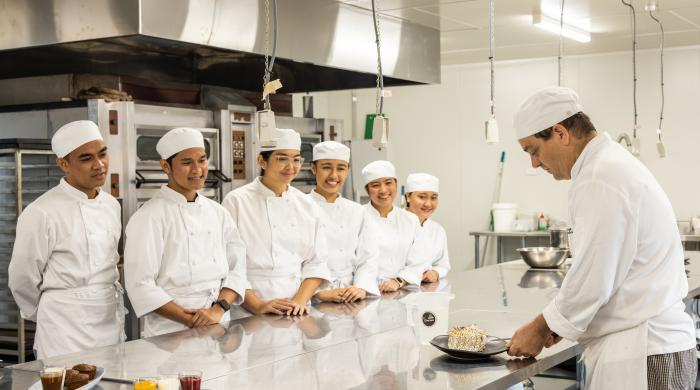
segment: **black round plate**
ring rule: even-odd
[[[465,360],[480,360],[493,355],[499,354],[506,351],[506,340],[491,336],[487,336],[487,340],[484,351],[478,352],[472,352],[448,348],[448,335],[440,335],[433,338],[430,342],[431,345],[454,358]]]

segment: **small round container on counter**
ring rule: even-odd
[[[566,249],[551,247],[527,247],[517,249],[523,259],[530,267],[543,269],[552,268],[558,268],[564,263],[568,256],[569,251]]]

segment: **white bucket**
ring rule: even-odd
[[[495,203],[492,208],[494,223],[494,231],[499,232],[508,232],[512,231],[516,220],[517,212],[517,205],[510,203]]]

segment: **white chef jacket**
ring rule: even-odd
[[[377,282],[380,283],[388,279],[399,277],[414,285],[420,285],[423,272],[427,269],[425,251],[418,236],[420,232],[420,225],[418,217],[414,214],[405,210],[395,207],[390,211],[386,218],[382,218],[370,202],[365,205],[365,208],[378,227],[378,237],[380,256]]]
[[[370,294],[380,295],[376,281],[377,277],[379,251],[377,239],[377,228],[370,216],[362,206],[339,195],[333,203],[328,203],[323,196],[312,190],[308,196],[317,203],[322,211],[322,219],[328,245],[328,266],[331,272],[334,288],[352,285],[361,288]]]
[[[570,239],[574,260],[555,299],[545,308],[543,315],[550,328],[561,336],[585,343],[610,334],[637,327],[648,321],[647,355],[670,353],[687,350],[695,346],[694,326],[690,318],[684,311],[682,300],[687,294],[688,286],[683,263],[684,255],[674,214],[670,201],[651,173],[640,161],[611,139],[607,133],[602,133],[588,143],[572,168],[572,183],[569,195],[569,213],[573,231]]]
[[[446,233],[444,228],[437,222],[431,219],[426,219],[420,229],[420,233],[418,236],[423,242],[427,263],[426,265],[427,269],[436,271],[441,279],[445,277],[451,268],[449,258]]]
[[[126,288],[137,317],[145,316],[143,333],[145,337],[182,330],[187,326],[161,316],[153,311],[172,301],[187,309],[208,308],[218,298],[221,288],[228,288],[238,294],[235,304],[241,304],[249,284],[246,279],[245,248],[236,226],[225,209],[216,202],[201,195],[197,196],[194,202],[190,202],[181,194],[164,185],[156,195],[142,206],[127,223],[124,267]],[[222,317],[221,322],[228,321],[228,312]]]
[[[118,278],[117,264],[119,259],[117,247],[121,234],[121,210],[118,201],[106,192],[100,190],[94,199],[88,199],[87,195],[61,179],[59,185],[51,189],[25,208],[18,220],[12,258],[9,267],[8,283],[23,318],[38,322],[34,346],[39,358],[44,358],[117,343],[123,334],[123,312],[117,313],[123,307]]]
[[[230,212],[238,226],[246,248],[247,262],[247,274],[253,291],[261,300],[266,301],[277,298],[292,298],[296,293],[302,281],[308,278],[321,278],[327,283],[331,281],[331,275],[326,262],[327,254],[326,238],[322,228],[320,208],[308,196],[297,189],[290,186],[280,197],[262,183],[259,176],[254,181],[231,192],[224,199],[223,206]]]

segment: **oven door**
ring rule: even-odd
[[[165,128],[155,126],[139,125],[136,130],[136,182],[138,206],[154,196],[163,184],[168,183],[167,176],[160,167],[160,156],[156,149],[157,142],[171,127]],[[221,185],[224,182],[230,182],[230,178],[226,177],[220,172],[219,143],[219,130],[214,128],[197,128],[204,136],[205,151],[209,161],[209,170],[204,188],[200,190],[200,194],[217,201],[222,201]]]
[[[302,134],[301,137],[301,142],[300,153],[304,160],[301,170],[311,170],[311,164],[313,160],[313,149],[315,145],[321,142],[321,134]]]
[[[304,160],[299,173],[292,183],[294,187],[305,193],[309,193],[315,186],[315,177],[311,170],[311,164],[313,160],[313,148],[317,143],[321,142],[321,134],[301,134],[301,142],[300,153]]]

